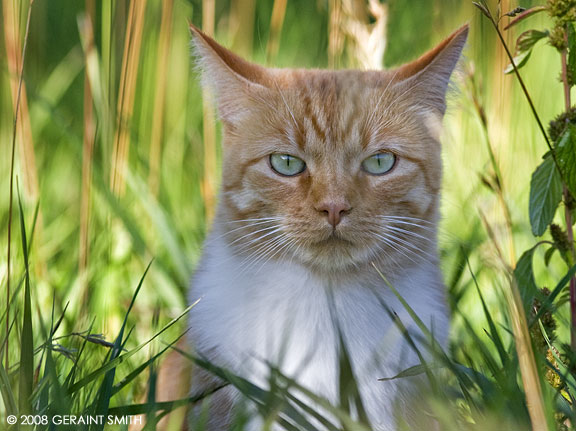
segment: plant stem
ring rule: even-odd
[[[572,350],[576,350],[576,277],[571,277],[569,285],[570,307],[571,325],[570,329],[571,339],[571,346]],[[570,83],[568,81],[567,48],[565,48],[561,54],[562,78],[564,91],[565,111],[568,112],[571,107]],[[573,221],[570,208],[564,204],[564,212],[568,241],[570,245],[570,250],[572,257],[572,262],[576,261],[576,251],[574,245]],[[565,183],[563,183],[563,196],[565,204],[570,201],[570,193]],[[568,44],[567,29],[565,29],[565,38],[566,44]]]
[[[13,202],[13,187],[15,164],[15,152],[18,118],[20,107],[21,96],[23,81],[23,72],[30,25],[32,6],[34,0],[30,0],[25,30],[20,69],[18,87],[14,117],[11,150],[11,156],[9,190],[9,203],[8,226],[7,261],[7,277],[6,300],[6,337],[5,360],[4,368],[9,369],[9,344],[8,340],[10,329],[10,275],[11,253],[11,234]]]
[[[526,97],[532,112],[536,120],[541,132],[550,151],[551,151],[556,163],[554,152],[543,125],[538,114],[536,110],[533,102],[516,65],[513,57],[508,47],[498,26],[498,23],[490,13],[489,18],[493,25],[511,63],[522,90]]]

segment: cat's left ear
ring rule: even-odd
[[[198,58],[198,64],[202,72],[203,85],[210,88],[215,95],[221,119],[225,124],[235,125],[242,121],[253,108],[257,100],[266,98],[269,87],[274,83],[271,73],[264,67],[246,61],[221,45],[190,23],[194,51]]]
[[[448,37],[434,48],[426,53],[416,60],[401,67],[395,71],[395,79],[412,88],[410,94],[426,107],[431,109],[442,116],[446,109],[446,94],[452,73],[457,65],[466,42],[469,30],[468,23]]]

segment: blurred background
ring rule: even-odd
[[[391,68],[418,56],[468,21],[472,30],[459,75],[455,77],[443,134],[444,182],[440,238],[443,267],[454,319],[452,352],[474,351],[474,341],[461,328],[463,314],[481,331],[484,319],[472,274],[477,280],[495,320],[504,324],[507,318],[501,290],[508,282],[497,258],[498,248],[510,263],[535,242],[528,220],[529,179],[546,148],[514,76],[502,73],[509,62],[487,19],[469,1],[453,0],[202,0],[85,0],[0,0],[0,291],[17,289],[24,270],[17,201],[21,197],[24,219],[32,242],[30,254],[33,321],[40,322],[54,312],[58,316],[69,302],[60,330],[64,334],[92,328],[109,339],[117,334],[130,299],[148,263],[154,260],[131,316],[136,327],[130,343],[137,344],[154,334],[156,320],[173,318],[185,308],[187,286],[201,252],[201,247],[213,213],[220,176],[219,151],[220,132],[213,107],[204,100],[190,50],[189,20],[244,57],[261,64],[280,67],[335,68]],[[557,53],[542,43],[521,73],[545,124],[562,110],[562,84],[548,78],[561,71]],[[19,108],[15,153],[10,268],[8,273],[8,238],[13,122],[17,104]],[[523,29],[549,26],[546,15],[540,14],[504,33],[512,46]],[[563,267],[554,261],[546,268],[535,259],[537,278],[541,285],[563,276]],[[502,193],[494,193],[493,156],[499,165]],[[503,12],[519,6],[515,2],[503,0],[500,5]],[[540,2],[525,1],[521,6],[528,7]],[[24,59],[23,80],[19,80]]]

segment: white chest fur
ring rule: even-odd
[[[397,394],[397,384],[377,380],[382,377],[388,377],[419,363],[416,355],[389,316],[382,303],[398,314],[403,323],[409,328],[414,326],[406,311],[384,282],[374,284],[374,274],[363,279],[336,282],[318,278],[301,266],[286,262],[268,262],[248,273],[242,271],[242,259],[231,254],[222,240],[208,241],[203,260],[193,281],[190,300],[201,299],[190,315],[191,338],[197,350],[219,365],[229,368],[259,385],[266,387],[268,375],[266,361],[278,365],[286,375],[296,377],[299,383],[333,402],[337,402],[338,384],[338,325],[344,338],[365,407],[371,420],[381,429],[390,429],[392,404]],[[435,335],[440,342],[446,338],[448,330],[448,320],[439,270],[432,263],[406,269],[406,273],[393,278],[392,282],[404,298],[426,324],[433,325]]]

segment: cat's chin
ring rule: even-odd
[[[354,272],[364,266],[370,258],[371,252],[365,248],[359,246],[352,241],[344,238],[333,236],[308,245],[304,250],[300,251],[299,258],[304,265],[321,272],[338,273]]]

